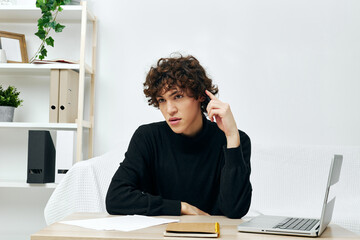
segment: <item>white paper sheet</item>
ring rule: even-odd
[[[127,216],[123,216],[103,218],[91,219],[82,220],[62,221],[60,223],[73,225],[97,230],[113,230],[124,231],[126,232],[140,229],[158,225],[174,222],[179,222],[179,219],[168,219],[155,217],[151,217],[139,215],[129,215]]]

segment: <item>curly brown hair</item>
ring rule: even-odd
[[[185,91],[190,92],[192,98],[198,99],[202,97],[207,100],[207,95],[205,94],[205,90],[211,91],[210,92],[215,95],[219,92],[217,86],[212,84],[212,80],[207,76],[205,71],[196,58],[190,55],[185,57],[181,55],[178,57],[162,58],[158,60],[156,67],[151,67],[146,77],[144,84],[144,93],[148,100],[148,104],[158,108],[159,104],[156,98],[163,92],[166,92],[176,86]],[[203,101],[201,104],[201,109],[203,113],[206,113],[206,108],[208,101]]]

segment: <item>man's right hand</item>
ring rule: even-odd
[[[185,202],[181,202],[181,215],[205,215],[210,216],[209,214],[201,210],[196,207],[189,204]]]

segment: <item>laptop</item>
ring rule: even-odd
[[[296,218],[292,217],[270,216],[266,215],[262,215],[255,217],[248,221],[242,223],[238,225],[238,231],[243,232],[261,233],[290,235],[303,236],[316,237],[321,235],[331,220],[335,202],[335,197],[330,201],[328,201],[329,192],[331,186],[338,182],[343,159],[343,155],[334,155],[331,164],[325,194],[322,210],[321,217],[320,219]]]

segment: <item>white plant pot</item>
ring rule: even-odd
[[[14,113],[15,107],[5,106],[0,106],[0,122],[12,122],[14,117]]]

